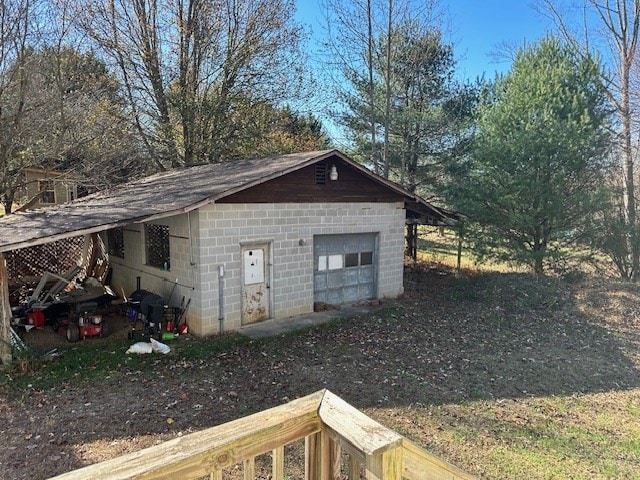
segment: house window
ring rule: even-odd
[[[335,270],[343,268],[343,255],[339,254],[332,255],[321,255],[317,257],[317,271]]]
[[[54,184],[53,180],[38,180],[38,187],[41,193],[39,202],[43,204],[55,204],[55,193]]]
[[[146,261],[147,265],[165,270],[170,270],[170,252],[169,227],[165,225],[149,224],[145,224]]]
[[[68,184],[66,188],[67,188],[67,201],[72,201],[76,199],[77,197],[77,189],[75,184]]]
[[[108,249],[110,255],[120,258],[124,258],[124,231],[123,227],[117,227],[107,231]]]
[[[334,270],[343,268],[343,256],[340,254],[334,254],[328,256],[328,269],[330,270]]]

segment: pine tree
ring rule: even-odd
[[[457,186],[458,205],[479,227],[476,238],[480,251],[496,257],[530,265],[535,273],[543,274],[544,262],[549,256],[562,254],[561,245],[577,240],[592,216],[602,204],[604,179],[610,167],[607,155],[609,143],[608,125],[610,110],[602,84],[599,64],[591,57],[574,57],[571,50],[551,36],[536,45],[522,48],[517,55],[510,73],[497,81],[491,95],[486,96],[477,110],[477,134],[473,156],[465,176]]]

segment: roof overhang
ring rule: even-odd
[[[335,149],[208,165],[204,165],[163,172],[76,200],[65,204],[17,213],[0,219],[0,252],[43,244],[71,237],[90,234],[129,224],[150,222],[190,212],[234,194],[331,158],[356,170],[404,199],[408,214],[412,211],[411,218],[426,218],[443,223],[447,223],[447,214],[393,182],[380,177]]]

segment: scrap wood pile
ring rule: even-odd
[[[122,290],[122,298],[115,295],[111,287],[103,284],[94,277],[87,277],[83,268],[76,266],[61,274],[45,272],[37,283],[23,285],[11,292],[12,318],[11,322],[14,353],[25,349],[24,344],[16,332],[28,332],[35,328],[50,327],[70,342],[75,342],[88,337],[105,337],[112,333],[115,314],[117,326],[119,320],[129,324],[128,338],[148,342],[153,338],[165,341],[187,333],[186,316],[191,300],[183,297],[179,306],[170,306],[172,294],[166,303],[163,297],[153,292],[141,289],[136,290],[128,298]]]
[[[84,269],[78,265],[62,273],[44,272],[37,283],[25,284],[10,292],[11,312],[12,316],[11,325],[13,331],[23,329],[27,331],[50,324],[56,332],[64,327],[67,340],[73,342],[85,337],[94,335],[107,336],[109,327],[102,320],[99,310],[109,308],[116,296],[108,285],[104,285],[94,277],[87,277]],[[20,346],[14,343],[14,349]]]

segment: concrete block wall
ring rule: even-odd
[[[144,229],[144,224],[133,224],[127,225],[123,228],[124,246],[124,258],[111,256],[109,260],[113,271],[111,284],[119,294],[123,290],[128,297],[136,288],[136,276],[141,278],[141,288],[161,295],[167,302],[171,299],[171,306],[178,306],[183,296],[187,299],[191,298],[190,313],[197,317],[197,306],[200,302],[200,289],[196,288],[199,282],[196,252],[198,212],[187,213],[151,222],[155,224],[169,226],[169,235],[171,264],[169,271],[146,265],[146,259]],[[101,236],[106,245],[108,241],[106,231]]]
[[[291,204],[212,204],[199,209],[197,230],[193,227],[198,276],[202,287],[199,304],[194,309],[191,328],[194,332],[205,336],[219,332],[218,267],[224,266],[224,330],[234,330],[241,327],[241,246],[263,243],[270,244],[271,318],[284,318],[311,312],[313,308],[313,235],[361,233],[378,232],[378,298],[393,298],[403,293],[404,212],[403,203],[321,203]]]

